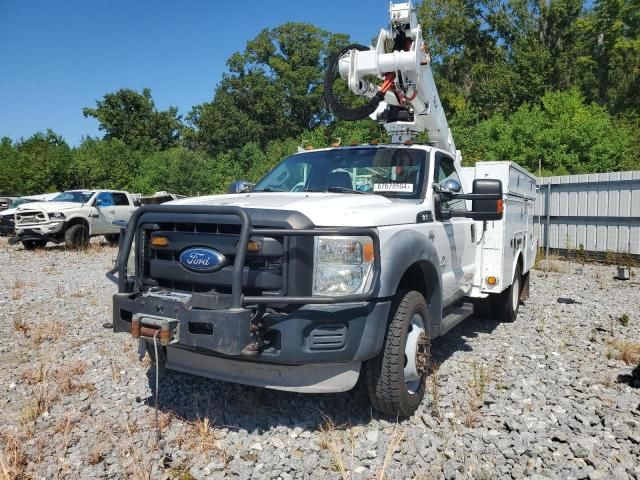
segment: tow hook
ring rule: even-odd
[[[262,330],[263,325],[261,321],[265,310],[264,306],[259,306],[254,316],[251,320],[250,327],[249,327],[251,339],[254,340],[249,343],[241,350],[241,354],[247,356],[254,356],[258,354],[263,345]]]

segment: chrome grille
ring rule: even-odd
[[[45,212],[41,211],[21,211],[16,213],[16,224],[20,225],[27,224],[34,224],[45,223],[49,221],[49,217]]]

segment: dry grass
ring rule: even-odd
[[[440,399],[439,374],[439,366],[437,363],[433,362],[431,366],[431,374],[429,378],[430,385],[429,386],[431,394],[431,413],[434,418],[440,419],[441,417],[439,406]]]
[[[10,298],[15,301],[20,299],[23,295],[23,290],[25,283],[21,281],[18,277],[15,277],[9,286]]]
[[[88,291],[83,288],[80,289],[75,291],[71,293],[70,294],[69,296],[73,298],[82,298],[88,295],[89,293]]]
[[[123,428],[123,433],[111,435],[111,439],[116,452],[124,462],[130,457],[134,459],[125,473],[125,478],[131,478],[137,480],[151,480],[153,477],[153,458],[149,455],[145,455],[134,445],[133,434],[140,428],[135,424],[126,423]]]
[[[214,428],[209,418],[200,419],[199,416],[194,422],[193,426],[197,435],[199,439],[200,448],[203,450],[210,450],[216,447],[217,443],[215,439]]]
[[[87,460],[90,465],[96,465],[103,461],[106,456],[104,450],[101,445],[95,445],[89,452]]]
[[[23,442],[18,436],[10,432],[0,432],[0,441],[2,444],[2,453],[0,453],[0,480],[15,480],[27,477],[25,471],[28,464],[28,460],[26,454],[23,449]]]
[[[112,377],[112,379],[116,380],[120,378],[122,369],[119,360],[114,356],[113,355],[110,359],[110,366]]]
[[[610,350],[607,354],[608,358],[614,357],[629,365],[635,365],[640,363],[640,342],[635,342],[619,339],[609,340],[608,345],[614,350]]]
[[[32,385],[41,383],[45,381],[47,377],[47,367],[45,363],[39,362],[33,370],[29,370],[22,373],[21,377],[27,384]]]
[[[73,394],[85,390],[90,393],[96,390],[94,384],[89,383],[77,382],[77,378],[81,376],[85,373],[87,366],[86,362],[82,361],[76,361],[76,362],[58,369],[53,374],[53,378],[58,388],[58,391],[63,394]]]
[[[472,365],[472,376],[469,382],[469,398],[463,424],[469,428],[475,427],[479,422],[481,417],[480,416],[479,411],[483,403],[487,385],[491,380],[492,375],[486,367],[482,365],[478,365],[474,362]]]
[[[15,314],[13,321],[13,327],[15,332],[21,332],[26,338],[29,334],[30,330],[30,326],[21,314]]]
[[[57,398],[56,394],[49,390],[49,386],[45,379],[33,392],[33,398],[27,401],[27,402],[23,407],[21,411],[21,419],[24,424],[35,421],[39,416],[48,411]]]
[[[35,345],[39,345],[46,341],[51,342],[55,342],[64,334],[64,327],[61,322],[52,319],[48,319],[33,329],[33,333],[29,336],[31,340]]]
[[[385,473],[392,458],[394,453],[398,448],[400,444],[403,440],[406,432],[403,430],[399,431],[398,425],[395,426],[394,432],[386,452],[382,466],[378,476],[378,480],[383,480],[385,477]]]
[[[348,473],[342,453],[343,447],[339,430],[343,429],[344,425],[337,426],[333,420],[327,415],[321,412],[320,412],[324,419],[324,422],[317,427],[321,435],[318,446],[321,448],[329,451],[331,456],[330,467],[332,471],[340,474],[343,478],[347,478],[347,473]]]

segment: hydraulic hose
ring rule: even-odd
[[[341,104],[334,94],[333,88],[335,80],[335,74],[340,58],[351,50],[367,51],[371,48],[358,44],[353,44],[344,48],[331,58],[327,69],[324,81],[324,95],[325,101],[328,107],[335,116],[341,119],[352,121],[361,119],[366,117],[373,113],[384,98],[384,93],[380,91],[364,105],[352,108]]]

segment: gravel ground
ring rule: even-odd
[[[158,408],[161,440],[156,443],[153,373],[148,358],[138,361],[136,343],[125,335],[115,335],[102,325],[110,320],[110,300],[115,287],[103,277],[116,256],[116,249],[94,243],[87,252],[67,251],[59,246],[32,253],[6,244],[6,238],[0,241],[0,478],[251,478],[495,478],[640,479],[640,385],[632,373],[640,351],[640,284],[636,276],[627,282],[613,281],[614,267],[558,262],[560,273],[532,272],[531,296],[515,324],[499,324],[493,321],[471,318],[432,346],[439,368],[431,378],[423,406],[412,418],[399,421],[372,413],[362,393],[299,395],[228,384],[168,371],[161,376]],[[569,297],[578,303],[558,304],[558,297]]]

